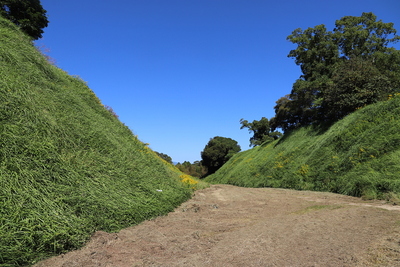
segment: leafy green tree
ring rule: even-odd
[[[209,141],[201,153],[202,161],[202,165],[207,168],[207,175],[214,173],[224,164],[235,154],[239,152],[241,149],[237,142],[233,139],[224,137],[216,136]]]
[[[321,104],[321,108],[324,112],[324,117],[330,121],[335,121],[340,119],[357,109],[376,102],[379,101],[386,100],[388,95],[393,91],[392,82],[390,78],[380,72],[372,62],[359,58],[352,58],[340,65],[340,68],[335,69],[332,77],[332,81],[325,90],[324,94],[324,98]]]
[[[362,13],[362,16],[358,17],[350,16],[346,16],[341,19],[336,21],[334,32],[335,45],[338,46],[340,54],[347,59],[357,57],[362,57],[371,59],[376,57],[376,53],[380,53],[393,52],[391,48],[387,48],[389,44],[400,40],[400,36],[396,35],[396,31],[393,27],[394,23],[385,23],[380,20],[378,22],[376,16],[371,12],[369,13]]]
[[[270,126],[272,131],[273,131],[278,128],[282,129],[285,132],[289,130],[297,127],[297,122],[298,122],[296,109],[296,105],[292,104],[295,102],[291,99],[290,95],[285,95],[287,96],[282,97],[276,101],[276,106],[274,107],[275,111],[275,115],[274,117],[270,119]]]
[[[291,42],[298,45],[296,49],[289,51],[288,57],[294,58],[296,64],[300,66],[302,73],[301,78],[308,81],[317,79],[322,76],[330,74],[330,67],[336,63],[339,59],[339,51],[332,32],[328,31],[327,30],[324,24],[303,30],[299,28],[293,31],[287,38]]]
[[[176,164],[176,167],[181,171],[189,175],[194,177],[201,178],[205,176],[207,172],[207,168],[206,167],[202,165],[200,161],[196,161],[192,163],[188,162],[189,161],[184,161],[181,165],[181,163]]]
[[[47,11],[43,8],[39,0],[0,0],[0,15],[6,18],[21,28],[21,30],[30,36],[35,40],[41,38],[43,33],[43,28],[47,27],[49,22],[46,15]]]
[[[190,175],[196,177],[200,178],[204,177],[207,173],[207,168],[204,166],[203,166],[201,161],[194,161],[191,168],[192,168]]]
[[[172,158],[166,154],[158,152],[156,152],[157,155],[164,160],[169,163],[172,164]]]
[[[363,13],[360,17],[346,16],[336,21],[334,30],[329,32],[323,24],[305,30],[297,29],[288,36],[288,40],[297,45],[296,49],[290,51],[288,57],[294,58],[296,64],[300,66],[302,74],[294,84],[290,95],[278,100],[275,107],[276,115],[271,121],[271,129],[282,128],[284,131],[310,124],[337,120],[352,112],[357,108],[386,98],[388,94],[394,93],[400,89],[400,51],[388,45],[398,42],[400,38],[393,27],[393,23],[385,23],[380,20],[372,13]]]
[[[281,133],[277,132],[271,132],[270,124],[268,119],[264,117],[262,117],[260,121],[254,120],[251,123],[246,120],[242,119],[241,118],[240,122],[242,125],[240,129],[247,128],[248,128],[249,132],[253,132],[253,136],[250,139],[250,145],[248,146],[255,146],[260,145],[266,142],[269,142],[275,140],[281,136]]]

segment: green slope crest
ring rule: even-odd
[[[248,187],[278,187],[305,190],[329,191],[343,194],[368,198],[397,199],[400,193],[400,96],[397,94],[384,101],[360,109],[334,124],[327,129],[317,128],[311,126],[298,129],[287,134],[281,139],[237,154],[228,161],[221,169],[211,176],[207,177],[206,181],[214,183],[225,183]]]
[[[153,217],[165,214],[190,197],[193,190],[199,183],[162,160],[150,149],[133,135],[131,131],[103,106],[95,95],[82,80],[68,75],[60,69],[48,63],[42,54],[37,51],[28,38],[14,25],[0,17],[0,188],[0,266],[29,265],[40,259],[82,246],[91,234],[96,230],[115,231]]]

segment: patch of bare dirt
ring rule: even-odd
[[[400,266],[400,208],[377,201],[363,201],[357,198],[329,193],[263,188],[244,188],[227,185],[214,185],[209,188],[196,192],[194,197],[166,216],[160,217],[123,230],[117,233],[96,232],[90,241],[84,248],[40,262],[34,266],[87,267],[180,266]]]

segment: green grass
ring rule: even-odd
[[[333,210],[338,209],[344,207],[340,205],[312,205],[314,206],[305,207],[307,208],[297,211],[296,211],[291,214],[298,214],[302,215],[311,212],[321,210]]]
[[[0,266],[30,265],[43,258],[81,247],[95,230],[116,231],[153,217],[165,214],[190,197],[194,189],[205,186],[205,184],[184,175],[171,165],[162,160],[104,107],[96,96],[81,79],[70,76],[60,69],[48,63],[42,54],[38,52],[27,37],[19,31],[17,27],[0,17]],[[139,100],[132,99],[133,104]]]
[[[398,198],[400,192],[400,96],[398,95],[389,100],[370,105],[351,114],[327,129],[311,127],[302,128],[287,134],[281,139],[237,154],[218,171],[205,179],[208,183],[224,183],[247,187],[275,187],[305,190],[326,191],[372,199],[377,198],[390,200]]]

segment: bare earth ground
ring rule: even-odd
[[[364,201],[358,198],[329,193],[263,188],[243,188],[226,185],[214,185],[209,188],[196,192],[194,197],[169,214],[123,230],[117,233],[96,232],[87,246],[79,250],[38,263],[36,267],[52,266],[75,267],[80,266],[89,267],[100,266],[104,267],[163,266],[400,266],[400,207],[386,204],[378,201]]]

